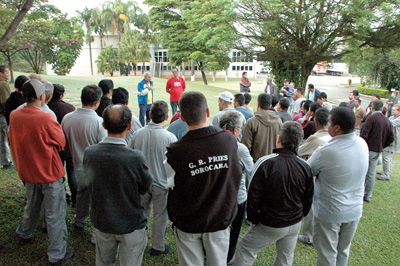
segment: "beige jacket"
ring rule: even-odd
[[[321,145],[323,145],[329,142],[332,138],[329,134],[327,129],[320,129],[306,140],[303,145],[301,145],[298,151],[298,155],[306,159],[311,156],[314,151]]]
[[[272,111],[256,111],[253,117],[247,120],[241,142],[248,148],[252,157],[254,162],[263,156],[271,154],[276,147],[276,142],[278,137],[279,131],[282,125],[282,122],[280,117]]]

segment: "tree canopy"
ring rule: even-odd
[[[352,39],[361,40],[363,45],[372,44],[380,45],[374,36],[391,32],[396,28],[398,15],[399,1],[395,0],[390,1],[344,0],[327,1],[313,0],[294,1],[290,0],[270,0],[266,1],[250,0],[241,0],[237,9],[239,22],[237,29],[242,41],[238,47],[244,49],[249,46],[262,48],[256,53],[260,59],[271,61],[272,73],[276,75],[279,84],[284,78],[283,73],[290,70],[291,78],[301,86],[305,87],[308,78],[315,64],[319,61],[331,60],[346,53],[346,42]]]
[[[171,64],[179,65],[183,62],[189,62],[192,58],[197,63],[202,74],[204,83],[207,84],[205,71],[225,70],[229,65],[230,59],[228,55],[233,43],[236,39],[236,35],[233,26],[235,15],[234,11],[235,3],[231,1],[223,0],[189,1],[155,0],[146,0],[145,3],[151,6],[150,17],[155,29],[159,31],[159,39],[163,47],[168,49],[168,56]]]

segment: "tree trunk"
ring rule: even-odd
[[[103,49],[103,37],[104,37],[102,33],[99,34],[100,36],[99,35],[100,39],[100,46],[102,52]]]
[[[12,64],[13,64],[11,56],[8,55],[7,57],[9,64],[9,68],[11,80],[11,83],[14,83],[14,77],[13,68]]]
[[[137,64],[133,63],[132,62],[134,71],[134,76],[136,76],[136,65]]]
[[[182,66],[181,75],[184,79],[185,73],[185,62],[182,62]]]
[[[204,84],[207,85],[208,85],[207,80],[206,74],[205,73],[202,68],[203,64],[202,62],[197,63],[199,64],[199,68],[200,68]]]
[[[213,71],[213,82],[215,82],[216,76],[216,71]]]
[[[10,39],[15,32],[18,26],[23,19],[26,14],[33,5],[34,1],[35,0],[26,0],[23,6],[16,16],[15,17],[0,40],[0,47],[3,47]]]
[[[91,40],[91,36],[89,36],[89,48],[90,60],[91,74],[93,77],[93,70],[92,55]]]
[[[308,79],[308,78],[311,74],[313,67],[314,69],[315,63],[313,62],[307,62],[303,64],[301,64],[300,82],[299,87],[306,88],[307,83]]]
[[[194,61],[195,60],[191,59],[191,81],[194,82],[195,80],[195,66]]]
[[[145,65],[145,61],[143,61],[142,72],[142,76],[144,73]]]
[[[208,85],[207,80],[207,78],[205,72],[202,70],[201,69],[202,78],[205,85]]]

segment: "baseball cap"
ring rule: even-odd
[[[59,84],[53,84],[54,88],[54,95],[58,95],[61,96],[65,91],[65,89],[63,85]]]
[[[217,96],[214,97],[218,98],[224,100],[224,101],[232,103],[233,101],[233,97],[232,93],[231,93],[227,91],[221,93]]]
[[[43,81],[42,79],[41,83],[42,82],[45,88],[45,91],[49,91],[53,89],[53,85],[52,83],[48,81]]]
[[[40,81],[36,79],[30,79],[25,82],[22,87],[23,94],[30,97],[34,96],[36,100],[38,98],[45,93],[46,89],[44,84]]]

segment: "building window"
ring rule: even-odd
[[[249,66],[249,71],[252,71],[253,70],[253,66]]]
[[[157,51],[157,53],[156,51],[154,55],[155,57],[155,62],[167,62],[169,61],[167,56],[167,52],[165,51]]]
[[[235,71],[236,70],[236,66],[232,66],[232,70]]]
[[[241,70],[243,71],[244,70],[244,66],[241,66]]]
[[[163,71],[166,71],[167,70],[167,66],[164,65],[163,67]]]
[[[172,67],[170,66],[168,66],[168,70],[172,70]]]
[[[146,71],[150,71],[150,66],[146,66]]]
[[[232,54],[232,59],[231,57],[232,62],[252,62],[253,60],[253,55],[251,54],[246,53],[238,51],[233,51]]]
[[[245,66],[245,70],[248,71],[248,66]]]
[[[138,65],[137,68],[138,71],[141,71],[141,66]]]

